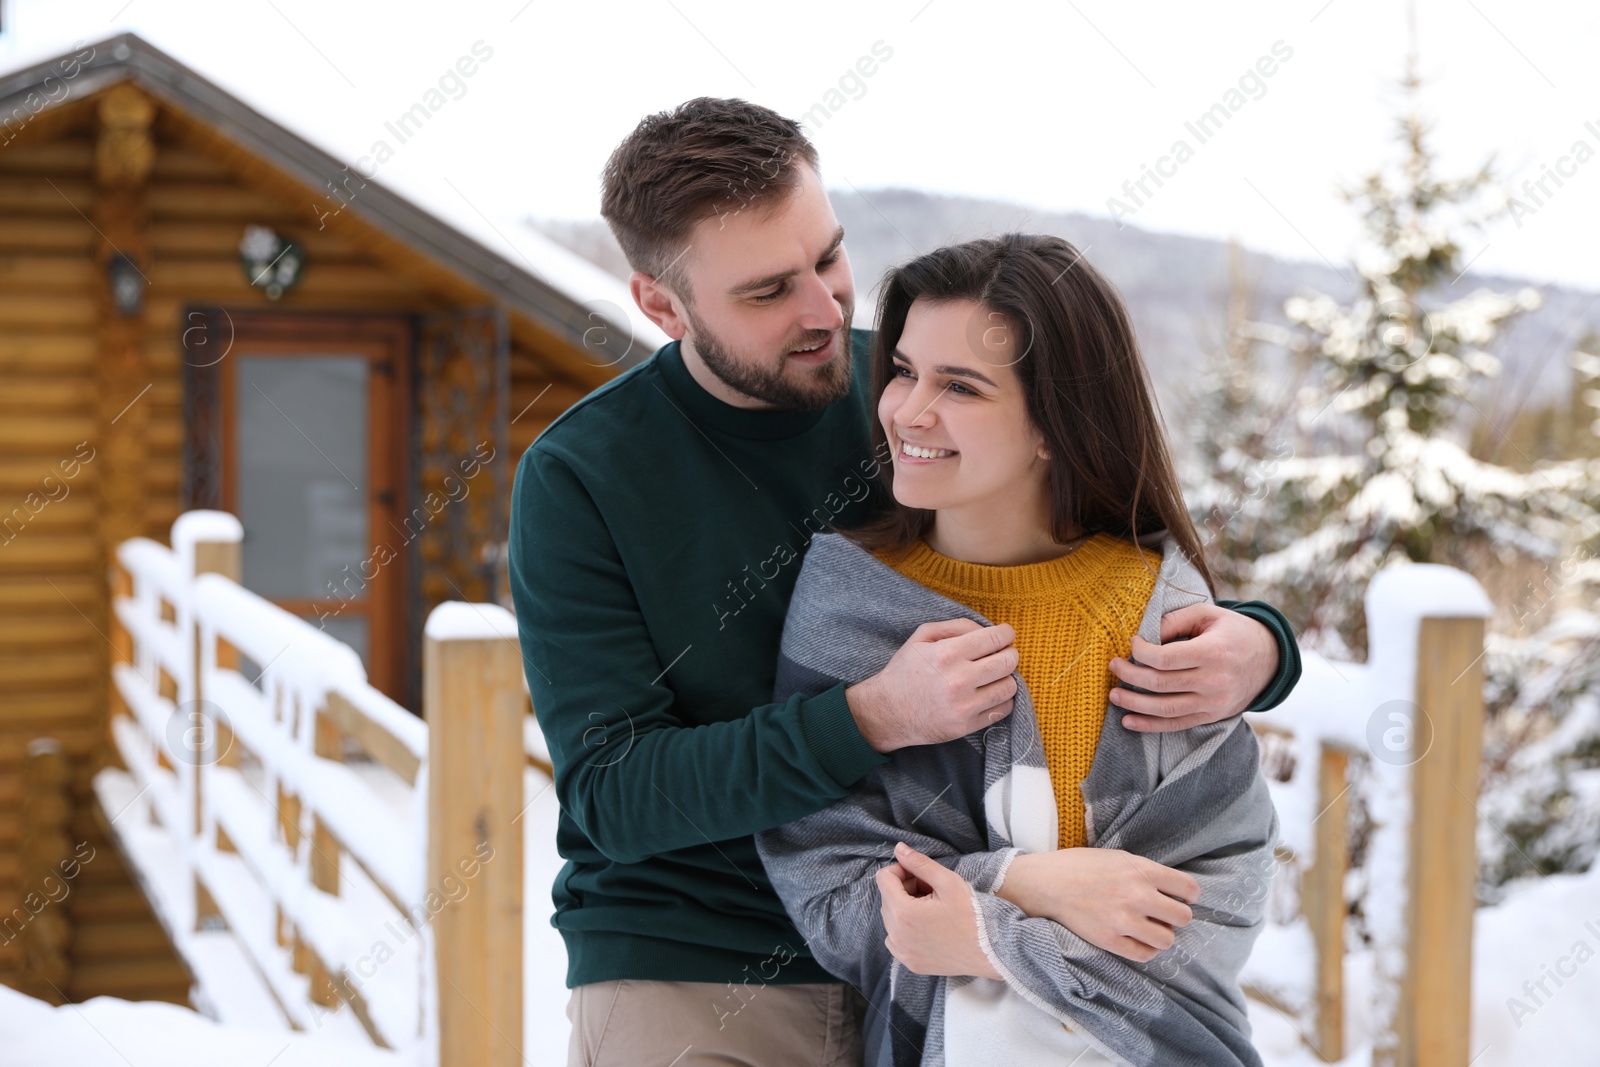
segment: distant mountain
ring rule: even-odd
[[[1012,203],[936,195],[905,189],[829,192],[842,225],[858,288],[857,325],[870,325],[880,279],[887,268],[939,245],[1014,230],[1053,233],[1073,242],[1120,290],[1132,314],[1143,352],[1170,418],[1182,411],[1181,399],[1195,381],[1206,351],[1221,343],[1226,317],[1229,248],[1226,242],[1155,232],[1084,214],[1047,212]],[[1506,366],[1487,416],[1501,421],[1527,401],[1548,402],[1570,390],[1569,352],[1591,331],[1600,335],[1600,294],[1538,283],[1545,303],[1509,328],[1493,348]],[[1287,297],[1310,288],[1347,301],[1357,288],[1353,270],[1342,262],[1337,271],[1322,262],[1292,261],[1246,250],[1242,259],[1243,275],[1251,282],[1251,315],[1267,322],[1283,322],[1282,305]],[[536,228],[611,272],[626,278],[629,268],[605,225],[599,219],[579,222],[532,220]],[[1480,287],[1512,289],[1533,283],[1472,273],[1455,284],[1464,294]]]

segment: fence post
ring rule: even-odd
[[[1374,1067],[1468,1067],[1470,1060],[1472,953],[1477,876],[1475,847],[1483,717],[1483,665],[1485,622],[1493,608],[1478,582],[1462,571],[1440,565],[1414,564],[1381,571],[1368,589],[1367,600],[1375,708],[1368,732],[1379,788],[1395,812],[1410,816],[1391,827],[1379,826],[1369,844],[1369,859],[1378,854],[1403,861],[1404,879],[1390,908],[1372,900],[1368,919],[1383,928],[1394,967],[1379,969],[1378,985],[1391,993],[1388,1017],[1375,1020]]]
[[[178,711],[185,716],[189,725],[183,736],[189,747],[187,757],[192,818],[190,827],[172,829],[197,839],[205,830],[203,784],[205,766],[224,753],[232,756],[231,738],[221,717],[207,714],[203,686],[202,628],[192,602],[185,616],[190,632],[184,639],[188,644],[190,676],[180,690]],[[204,573],[217,573],[237,583],[242,579],[241,552],[242,528],[233,514],[200,510],[183,513],[173,524],[170,537],[173,550],[187,563],[186,578],[191,581]],[[198,874],[193,875],[194,929],[199,930],[223,921],[218,906]],[[224,658],[218,666],[237,666]]]
[[[423,706],[429,732],[428,777],[428,837],[425,892],[432,917],[438,1020],[437,1063],[513,1067],[524,1061],[519,1045],[523,1031],[523,828],[519,820],[523,799],[524,742],[521,667],[514,617],[498,605],[449,602],[431,611],[424,630]],[[453,902],[442,899],[441,884],[465,884],[466,894]]]
[[[1318,817],[1314,827],[1314,860],[1302,879],[1302,912],[1308,922],[1315,947],[1313,1018],[1315,1052],[1324,1063],[1343,1059],[1344,993],[1343,975],[1345,908],[1344,882],[1348,867],[1348,754],[1325,743],[1320,748],[1317,795]]]
[[[1401,1047],[1415,1067],[1466,1067],[1469,1061],[1473,925],[1477,888],[1476,819],[1483,719],[1483,618],[1424,618],[1419,633],[1416,701],[1431,726],[1431,746],[1413,766],[1412,791],[1413,822],[1409,872],[1407,977],[1402,989]]]
[[[340,845],[319,815],[313,812],[310,863],[311,882],[314,888],[338,896],[340,889]],[[314,709],[314,750],[316,757],[343,762],[343,736],[321,707]],[[321,958],[311,960],[310,996],[315,1003],[327,1007],[337,1006],[340,1001],[329,972]]]

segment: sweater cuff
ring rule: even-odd
[[[1272,605],[1260,600],[1253,600],[1244,602],[1221,600],[1218,605],[1238,612],[1261,623],[1271,631],[1278,645],[1279,663],[1277,674],[1269,684],[1244,711],[1251,712],[1266,711],[1276,707],[1286,699],[1301,677],[1302,663],[1298,645],[1288,620]]]
[[[888,757],[872,748],[861,734],[845,696],[846,683],[842,682],[812,697],[802,700],[799,705],[801,732],[811,753],[842,789],[847,789],[875,767],[886,761]]]

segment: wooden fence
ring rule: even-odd
[[[1474,579],[1452,568],[1416,564],[1380,572],[1366,594],[1369,658],[1366,664],[1337,663],[1308,652],[1303,679],[1284,706],[1250,719],[1260,737],[1282,829],[1270,924],[1247,970],[1247,992],[1277,1007],[1296,1024],[1307,1046],[1326,1063],[1344,1059],[1350,1005],[1345,989],[1352,802],[1359,796],[1371,824],[1363,832],[1359,903],[1371,941],[1372,1003],[1364,1006],[1375,1067],[1469,1067],[1473,917],[1476,904],[1476,805],[1482,731],[1484,625],[1492,606]]]
[[[174,523],[171,549],[141,538],[121,544],[113,568],[113,737],[128,771],[101,771],[95,786],[111,830],[196,979],[195,997],[226,1019],[275,1010],[295,1028],[341,1027],[422,1065],[523,1063],[523,773],[529,763],[549,769],[531,719],[511,615],[496,605],[444,604],[429,617],[424,638],[424,716],[420,720],[370,687],[354,651],[238,585],[241,529],[232,515],[191,511]],[[1301,686],[1283,707],[1249,719],[1259,733],[1283,830],[1276,869],[1264,875],[1272,919],[1247,972],[1247,992],[1284,1012],[1323,1061],[1343,1059],[1351,1006],[1345,987],[1350,824],[1357,797],[1373,820],[1363,844],[1361,909],[1371,938],[1373,1064],[1409,1067],[1467,1067],[1484,622],[1490,606],[1475,581],[1446,567],[1414,566],[1383,572],[1367,592],[1370,661],[1338,664],[1309,653]]]
[[[173,525],[171,549],[141,537],[120,544],[112,570],[114,625],[112,736],[128,771],[103,770],[94,783],[110,829],[196,980],[194,998],[222,1018],[250,1018],[275,1009],[295,1029],[338,1027],[421,1063],[522,1063],[523,784],[528,706],[512,616],[498,605],[445,604],[432,613],[424,630],[424,717],[419,719],[371,687],[353,649],[239,586],[241,527],[231,514],[188,512]]]

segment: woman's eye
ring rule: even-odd
[[[980,396],[978,392],[958,382],[951,382],[946,388],[961,395]],[[893,371],[895,378],[914,378],[909,368],[895,364]]]
[[[978,397],[979,393],[977,389],[969,389],[960,382],[950,382],[946,389],[966,397]],[[915,374],[910,373],[910,366],[899,366],[897,362],[894,366],[894,378],[915,378]]]

